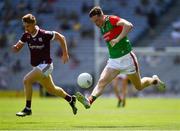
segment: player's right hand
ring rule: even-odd
[[[12,46],[12,51],[15,53],[19,52],[22,48],[24,45],[25,44],[23,44],[19,42],[17,43],[16,44]]]
[[[111,47],[114,47],[116,43],[120,42],[119,41],[118,39],[112,39],[110,42]]]

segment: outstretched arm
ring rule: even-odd
[[[61,34],[57,32],[55,32],[55,41],[56,39],[59,43],[62,49],[63,54],[62,59],[63,63],[64,63],[68,62],[69,58],[69,56],[67,46],[66,40],[65,36],[64,36]]]
[[[12,51],[15,53],[19,52],[22,48],[24,45],[21,41],[19,41],[14,45],[12,47]]]
[[[113,46],[122,39],[126,36],[127,36],[130,31],[131,31],[133,27],[132,23],[130,23],[130,22],[126,20],[121,18],[117,23],[116,25],[119,26],[123,26],[123,29],[119,36],[117,38],[110,41],[111,45],[112,46]]]
[[[126,20],[121,18],[119,22],[118,21],[117,26],[123,26],[123,29],[121,33],[118,37],[118,40],[120,40],[126,36],[127,36],[127,34],[131,31],[133,27],[132,23],[130,23],[130,22]]]

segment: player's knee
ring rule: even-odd
[[[28,79],[25,77],[23,80],[23,84],[26,85],[28,84]]]
[[[55,95],[57,90],[56,87],[52,87],[50,88],[46,88],[47,92],[53,95]]]
[[[52,88],[49,90],[51,94],[56,94],[58,89],[55,87],[53,88]]]
[[[52,95],[54,94],[54,91],[49,89],[48,88],[47,92]]]
[[[140,91],[144,88],[141,87],[141,85],[134,85],[137,90]]]
[[[24,77],[23,81],[24,85],[31,84],[32,84],[31,80],[27,77]]]

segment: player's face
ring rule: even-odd
[[[31,34],[33,34],[35,31],[35,24],[31,24],[27,23],[24,22],[23,24],[25,31]]]
[[[103,15],[101,16],[94,15],[96,16],[91,17],[91,21],[96,24],[96,26],[100,27],[103,26],[104,22]]]

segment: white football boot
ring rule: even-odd
[[[158,86],[157,87],[160,91],[164,91],[166,87],[165,83],[161,81],[157,75],[153,75],[152,78],[155,80],[157,80],[157,84],[154,86]]]
[[[90,108],[90,103],[88,99],[83,95],[79,92],[78,92],[75,94],[78,101],[82,104],[83,104],[83,105],[86,109]]]

